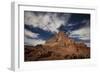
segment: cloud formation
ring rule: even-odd
[[[84,23],[84,26],[79,29],[72,31],[70,35],[72,35],[73,38],[75,36],[73,35],[78,35],[79,38],[80,36],[80,39],[85,40],[91,39],[90,38],[90,24],[89,20],[83,20],[82,23]],[[76,36],[76,37],[77,37],[78,36]]]
[[[70,17],[70,14],[66,14],[60,13],[59,14],[55,13],[45,12],[44,13],[42,12],[38,13],[40,12],[36,13],[38,12],[25,11],[24,14],[24,24],[28,25],[32,25],[34,27],[38,27],[43,29],[44,30],[54,32],[58,32],[58,28],[62,25],[66,25],[64,24],[67,23]]]
[[[32,32],[26,29],[24,31],[24,36],[32,38],[37,38],[39,34],[35,33]]]
[[[24,39],[24,45],[31,45],[36,46],[38,44],[44,44],[45,42],[45,40],[39,39],[32,39],[25,36]]]
[[[70,37],[74,38],[78,38],[76,39],[81,40],[85,43],[86,43],[87,46],[90,46],[90,24],[89,20],[83,20],[82,23],[84,23],[85,26],[80,28],[81,29],[79,29],[72,31],[71,30]]]

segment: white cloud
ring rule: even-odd
[[[34,46],[38,44],[44,44],[45,42],[44,40],[41,39],[34,39],[37,38],[39,34],[36,33],[34,33],[26,29],[24,30],[24,43],[25,43],[25,45],[33,45]],[[31,37],[30,39],[29,37]],[[32,39],[33,38],[33,39]]]
[[[43,44],[45,43],[45,40],[37,39],[39,40],[35,39],[37,40],[33,39],[32,45]]]
[[[90,47],[90,42],[87,40],[90,40],[90,28],[88,26],[87,28],[83,28],[78,30],[72,31],[70,36],[74,38],[79,38],[77,39],[83,40],[84,43],[89,47]],[[87,41],[89,42],[86,42]]]
[[[74,38],[74,35],[79,35],[78,37],[82,40],[89,40],[90,38],[90,28],[89,27],[85,27],[80,29],[79,29],[71,32],[71,34]],[[78,36],[76,36],[76,37],[77,37]]]
[[[26,37],[24,37],[24,41],[25,45],[31,45],[35,46],[39,44],[44,44],[45,42],[45,40],[39,39],[30,39]]]
[[[33,25],[34,22],[34,27],[36,25],[37,27],[36,23],[37,24],[39,19],[37,17],[34,13],[30,12],[24,12],[24,23],[29,25]]]
[[[58,31],[57,27],[58,29],[61,25],[65,25],[66,21],[67,23],[70,17],[70,14],[64,14],[60,16],[59,17],[57,13],[49,13],[41,14],[43,13],[38,13],[38,14],[37,16],[34,12],[26,11],[25,13],[25,17],[24,20],[25,18],[24,22],[25,24],[35,26],[33,27],[38,27],[43,29],[44,30],[54,32],[58,32]]]
[[[89,20],[83,20],[82,23],[84,23],[85,26],[77,30],[72,31],[70,35],[72,35],[72,37],[75,37],[74,35],[78,35],[79,36],[75,36],[80,38],[78,39],[85,40],[90,40],[90,24]]]
[[[33,38],[37,38],[39,34],[35,33],[32,32],[26,29],[24,31],[24,36],[27,36]]]

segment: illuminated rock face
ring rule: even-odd
[[[54,36],[47,40],[45,44],[41,45],[42,44],[35,46],[25,46],[25,54],[24,52],[25,57],[25,61],[34,61],[49,60],[56,60],[71,59],[85,59],[90,58],[90,48],[88,47],[83,43],[78,43],[73,40],[66,35],[65,33],[61,31],[61,32],[58,33],[54,35]]]
[[[47,39],[46,45],[52,45],[50,46],[54,45],[53,46],[66,47],[70,45],[70,44],[74,44],[75,42],[71,39],[67,36],[69,35],[67,35],[63,32],[59,32],[58,34],[55,34],[55,36],[48,40]]]

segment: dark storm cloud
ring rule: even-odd
[[[61,31],[66,31],[66,32],[70,31],[77,30],[84,27],[85,26],[90,26],[90,21],[88,25],[87,23],[90,19],[90,15],[88,14],[71,14],[71,18],[70,16],[69,20],[65,25],[61,25],[58,29]]]

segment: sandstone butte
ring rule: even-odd
[[[24,50],[25,48],[24,57],[25,61],[40,61],[47,60],[45,61],[50,60],[59,60],[74,59],[89,59],[90,57],[90,47],[86,47],[88,46],[83,43],[79,43],[68,37],[68,35],[67,35],[62,31],[58,33],[57,33],[52,37],[47,40],[45,44],[35,45],[37,46],[31,46],[25,45],[24,48],[25,46]]]

